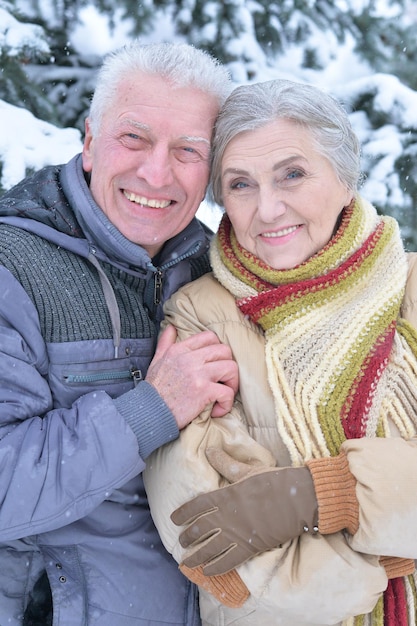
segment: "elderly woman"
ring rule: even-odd
[[[214,199],[226,209],[211,250],[213,273],[183,288],[166,306],[166,319],[177,328],[179,339],[209,328],[231,347],[239,367],[240,389],[231,414],[213,420],[210,407],[182,432],[179,440],[157,451],[149,462],[145,477],[152,513],[165,545],[181,565],[182,572],[199,585],[202,622],[207,625],[268,626],[344,625],[349,626],[401,626],[417,624],[417,597],[414,563],[417,553],[417,331],[415,255],[405,254],[395,219],[379,216],[374,208],[358,194],[360,147],[344,110],[332,97],[308,85],[279,80],[238,87],[227,99],[215,129],[211,184]]]

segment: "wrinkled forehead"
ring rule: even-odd
[[[210,141],[214,125],[219,109],[219,105],[217,99],[214,95],[206,93],[194,86],[181,86],[161,76],[140,73],[131,78],[125,78],[120,81],[112,100],[104,113],[105,119],[121,120],[123,119],[150,129],[157,123],[182,128],[181,134],[197,140]]]

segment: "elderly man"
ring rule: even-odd
[[[190,46],[171,44],[139,45],[136,41],[108,56],[99,73],[86,128],[83,152],[65,165],[46,168],[21,182],[0,199],[0,502],[0,625],[122,626],[199,624],[197,594],[163,547],[151,518],[141,475],[149,454],[172,439],[209,404],[214,417],[221,417],[230,409],[237,386],[237,369],[229,350],[209,331],[177,344],[174,328],[167,328],[155,353],[163,302],[180,286],[208,271],[208,232],[194,217],[207,186],[211,135],[218,110],[230,88],[228,73],[210,56]]]

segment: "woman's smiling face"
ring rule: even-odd
[[[308,129],[289,120],[281,118],[257,130],[244,132],[234,137],[226,147],[223,157],[221,171],[221,181],[224,206],[233,226],[238,241],[246,249],[275,269],[290,269],[302,263],[324,247],[333,235],[339,214],[345,206],[349,205],[354,194],[340,182],[330,162],[318,151],[311,133]]]

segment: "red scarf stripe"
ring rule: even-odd
[[[380,223],[374,232],[366,240],[363,247],[357,251],[339,267],[322,276],[316,277],[296,283],[280,285],[252,297],[241,300],[237,303],[243,314],[247,315],[256,323],[262,324],[262,318],[278,307],[292,302],[294,306],[299,306],[297,302],[307,295],[318,294],[325,289],[337,288],[339,284],[353,274],[357,275],[358,270],[373,253],[383,234],[384,224]]]
[[[389,579],[387,588],[384,594],[384,626],[409,626],[408,617],[406,593],[405,586],[405,582],[403,578]]]
[[[388,363],[396,327],[395,322],[392,322],[387,330],[381,335],[380,335],[363,363],[341,410],[340,418],[341,418],[345,435],[347,439],[360,438],[364,436],[366,431],[366,418],[369,412],[376,387]]]

